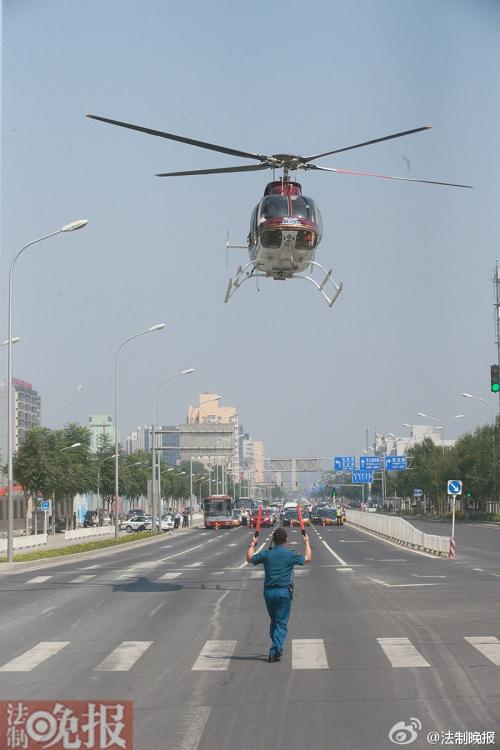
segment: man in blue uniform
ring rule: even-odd
[[[307,534],[302,535],[306,554],[302,555],[286,547],[287,537],[286,529],[279,527],[273,533],[273,547],[255,554],[254,549],[258,541],[258,537],[254,536],[247,551],[246,560],[256,565],[263,563],[265,569],[264,596],[270,620],[270,636],[272,641],[268,659],[270,662],[279,661],[282,655],[284,644],[287,634],[292,598],[291,586],[294,566],[311,562],[311,550]]]

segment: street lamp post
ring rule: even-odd
[[[190,453],[190,514],[190,525],[192,528],[193,518],[193,487],[192,456],[192,447]],[[201,407],[208,403],[218,401],[222,398],[219,394],[218,396],[204,401],[200,403],[198,411],[198,422],[200,422],[200,413]],[[189,444],[192,446],[192,443]]]
[[[441,434],[442,442],[442,446],[443,454],[445,451],[444,436],[445,424],[454,420],[463,418],[464,416],[463,414],[459,414],[449,418],[445,420],[441,420],[438,418],[418,411],[417,415],[438,422],[442,431]]]
[[[486,404],[490,409],[491,413],[492,435],[492,457],[493,461],[492,474],[493,499],[495,502],[497,498],[496,489],[496,439],[495,435],[496,429],[495,415],[493,407],[487,400],[469,393],[462,393],[463,397],[477,400]]]
[[[143,331],[128,337],[122,341],[115,355],[114,382],[114,416],[115,438],[115,493],[114,497],[115,529],[115,538],[118,539],[119,535],[119,511],[118,506],[119,484],[119,462],[118,419],[118,358],[121,350],[125,344],[134,339],[152,332],[161,330],[165,327],[165,323],[160,323],[154,325]]]
[[[87,226],[88,220],[78,220],[65,225],[57,230],[34,240],[22,247],[13,258],[10,265],[9,274],[8,305],[8,336],[7,340],[8,352],[7,397],[7,447],[8,469],[8,499],[7,512],[8,516],[7,541],[7,562],[13,562],[13,468],[12,419],[12,346],[14,342],[12,334],[12,304],[14,267],[17,260],[26,249],[59,233],[77,230]]]
[[[157,388],[156,401],[156,428],[153,426],[152,445],[152,515],[154,520],[155,514],[155,498],[158,497],[158,511],[159,523],[161,519],[161,443],[157,452],[157,444],[160,433],[159,402],[160,392],[163,386],[170,381],[182,376],[190,374],[194,372],[194,368],[188,368],[175,375],[169,377],[163,380]],[[153,533],[155,533],[153,524]]]

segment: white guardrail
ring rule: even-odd
[[[375,513],[357,511],[348,509],[346,513],[346,520],[352,524],[371,531],[393,542],[434,554],[449,557],[450,538],[439,535],[428,534],[416,528],[403,518]]]
[[[32,547],[42,546],[47,544],[47,534],[35,534],[37,535],[14,536],[13,541],[13,546],[14,550],[25,549]],[[4,552],[7,551],[7,539],[0,539],[0,552]]]
[[[115,530],[114,526],[106,526],[102,527],[85,528],[73,530],[69,530],[64,533],[64,538],[68,540],[93,537],[110,535],[114,534]]]

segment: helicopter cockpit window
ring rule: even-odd
[[[260,212],[260,221],[275,218],[277,218],[288,215],[288,200],[286,196],[276,195],[270,195],[272,196],[267,196],[261,201]]]
[[[292,216],[296,218],[303,218],[311,221],[315,221],[315,208],[313,200],[300,195],[292,198]]]

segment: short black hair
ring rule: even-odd
[[[281,527],[278,528],[273,531],[273,542],[277,545],[283,544],[287,542],[287,533],[285,529]]]

